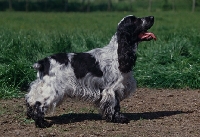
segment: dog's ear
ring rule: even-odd
[[[135,33],[136,28],[137,30],[138,25],[136,23],[138,19],[138,18],[132,15],[130,15],[125,17],[118,23],[117,30],[117,35],[120,40],[122,37],[128,37],[126,36],[130,37],[131,35],[132,39],[137,38],[133,35],[137,35]]]
[[[132,15],[128,16],[127,16],[120,21],[117,28],[117,34],[116,32],[117,36],[118,44],[125,45],[123,44],[133,45],[133,42],[134,44],[137,40],[138,38],[137,34],[138,36],[137,32],[138,28],[137,22],[138,18]]]

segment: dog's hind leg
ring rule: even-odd
[[[124,115],[120,113],[120,103],[119,99],[115,93],[116,92],[109,90],[111,91],[105,90],[102,93],[102,97],[100,103],[100,108],[103,118],[106,119],[107,122],[122,123],[129,123],[129,119],[124,116]]]
[[[55,89],[53,84],[52,83],[47,81],[47,79],[45,82],[41,80],[38,80],[34,81],[30,88],[30,90],[28,94],[26,94],[25,99],[26,97],[27,112],[27,116],[28,118],[32,118],[35,122],[36,127],[45,128],[45,127],[49,127],[51,125],[46,121],[44,119],[44,117],[47,112],[47,111],[52,110],[55,108],[62,99],[63,97],[63,92],[60,92]]]
[[[27,116],[28,118],[32,118],[35,122],[35,126],[40,128],[44,128],[52,126],[51,125],[51,124],[45,120],[44,119],[44,114],[45,116],[44,110],[40,108],[41,104],[41,103],[37,101],[34,106],[30,106],[27,102],[26,106],[27,104]]]

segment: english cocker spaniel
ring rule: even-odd
[[[26,94],[25,98],[27,106],[27,114],[28,118],[32,118],[35,122],[36,127],[49,127],[50,125],[44,118],[46,113],[53,110],[57,106],[66,98],[76,98],[93,103],[97,107],[98,107],[101,114],[104,119],[109,122],[124,123],[128,123],[129,121],[124,115],[120,113],[120,102],[136,90],[136,82],[132,73],[132,69],[136,61],[136,52],[139,42],[156,39],[155,34],[146,31],[151,28],[154,23],[154,17],[152,16],[138,18],[132,15],[130,15],[123,18],[118,24],[116,32],[108,45],[102,48],[98,48],[82,53],[61,53],[55,54],[38,61],[33,66],[37,71],[37,79],[31,83],[29,92]]]

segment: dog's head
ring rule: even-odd
[[[150,32],[146,31],[149,29],[153,26],[154,22],[154,18],[155,17],[151,16],[140,18],[138,18],[132,15],[130,15],[125,17],[118,23],[117,32],[118,41],[120,40],[125,41],[129,43],[133,43],[143,41],[148,41],[153,39],[156,40],[156,38],[154,34]]]
[[[154,34],[150,32],[146,31],[149,29],[153,26],[154,22],[154,18],[155,17],[151,16],[140,18],[138,18],[132,15],[130,15],[123,18],[118,24],[116,36],[117,34],[118,51],[117,49],[119,64],[119,68],[121,72],[126,73],[131,71],[133,66],[135,65],[136,59],[136,53],[137,47],[139,42],[144,41],[148,41],[153,39],[156,40],[156,38]]]

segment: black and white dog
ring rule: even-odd
[[[136,90],[136,80],[133,78],[132,69],[135,64],[137,47],[139,42],[151,40],[156,38],[154,34],[146,31],[151,28],[154,23],[154,17],[152,16],[140,18],[130,15],[123,18],[118,24],[116,32],[108,45],[102,48],[97,48],[84,53],[58,53],[40,60],[32,66],[38,71],[37,75],[37,79],[31,83],[29,93],[25,97],[27,105],[27,116],[35,121],[36,127],[48,127],[49,123],[43,119],[47,112],[52,111],[67,97],[76,98],[94,103],[99,109],[103,117],[106,121],[120,123],[128,123],[129,121],[124,115],[120,113],[120,102]]]

